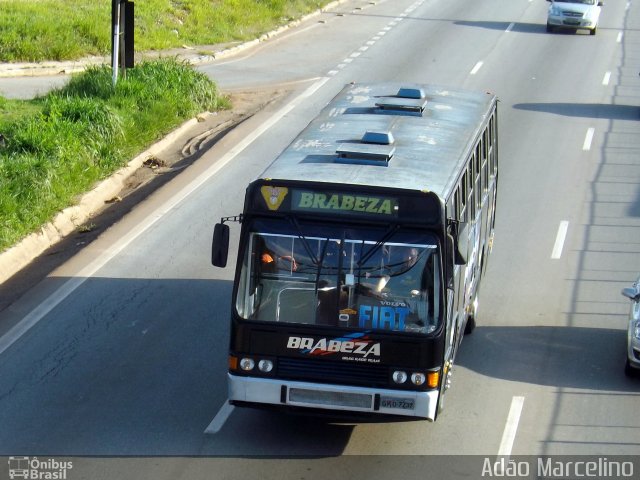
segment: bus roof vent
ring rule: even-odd
[[[380,97],[378,102],[376,102],[376,107],[382,110],[416,114],[422,114],[427,104],[426,96],[423,89],[403,87],[399,89],[397,94],[394,96],[384,97]]]
[[[384,145],[390,145],[394,143],[395,139],[390,131],[367,131],[363,136],[361,141],[364,143]]]
[[[424,99],[425,95],[424,90],[420,88],[411,88],[403,87],[405,88],[400,88],[396,96],[402,98],[419,99]]]
[[[360,164],[387,166],[395,151],[393,134],[390,132],[383,132],[367,131],[362,138],[360,142],[340,144],[335,152],[338,154],[337,163]]]

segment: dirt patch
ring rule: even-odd
[[[159,176],[166,177],[177,173],[190,165],[233,128],[285,94],[285,90],[274,89],[245,92],[235,92],[228,95],[232,105],[232,109],[199,115],[197,124],[182,133],[171,146],[156,156],[151,156],[144,161],[143,168],[137,169],[134,174],[129,177],[124,188],[113,201],[121,201],[148,183],[156,180]]]
[[[240,123],[258,112],[287,93],[286,89],[269,89],[246,92],[234,92],[229,94],[232,109],[198,116],[198,122],[180,133],[172,143],[160,153],[145,160],[144,165],[138,169],[128,178],[120,192],[112,198],[106,200],[103,208],[93,213],[90,220],[64,239],[33,260],[31,264],[0,285],[0,312],[6,308],[23,295],[27,290],[47,276],[51,272],[93,241],[106,230],[134,208],[137,204],[192,164],[227,133]]]

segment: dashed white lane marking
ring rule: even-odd
[[[509,412],[503,433],[502,438],[498,452],[498,457],[509,457],[511,454],[516,435],[519,422],[524,402],[524,396],[513,396]]]
[[[411,12],[424,3],[424,0],[419,0],[402,13],[397,16],[378,32],[354,53],[350,54],[350,56],[335,67],[327,72],[327,77],[333,77],[339,74],[341,70],[345,69],[347,65],[351,63],[364,52],[365,52],[385,35],[408,17]]]
[[[206,434],[215,434],[219,432],[222,428],[234,410],[234,406],[229,403],[227,399],[225,402],[209,425],[204,432]]]
[[[568,229],[569,223],[568,221],[561,221],[559,226],[551,256],[552,259],[561,259],[562,252]]]
[[[610,80],[611,76],[611,72],[609,71],[607,72],[606,72],[603,78],[602,85],[605,86],[609,85]]]
[[[480,61],[476,63],[476,64],[473,68],[470,73],[471,75],[475,75],[481,68],[483,66],[483,62],[481,61]]]
[[[585,139],[583,145],[583,150],[586,151],[590,150],[595,131],[595,129],[593,128],[589,128],[586,133]]]

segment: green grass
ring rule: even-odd
[[[174,48],[209,45],[251,39],[329,3],[329,0],[139,0],[135,2],[135,51],[164,50]],[[90,55],[109,55],[111,46],[111,0],[0,0],[0,62],[34,62],[46,60],[74,60]]]
[[[173,58],[141,63],[127,72],[126,79],[121,78],[114,90],[110,68],[105,66],[92,68],[76,76],[63,88],[31,101],[12,101],[0,97],[0,132],[4,136],[0,146],[0,251],[4,250],[47,222],[60,210],[73,203],[78,195],[125,164],[137,153],[184,121],[203,111],[212,111],[228,107],[227,99],[219,97],[215,84],[204,75]]]

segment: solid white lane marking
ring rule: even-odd
[[[222,428],[234,410],[234,406],[232,405],[226,400],[225,402],[209,425],[204,432],[206,434],[215,434],[219,432]]]
[[[609,71],[607,72],[606,72],[603,78],[603,80],[602,84],[605,86],[607,86],[609,84],[611,76],[611,72]]]
[[[516,435],[519,422],[523,406],[524,400],[524,396],[513,396],[510,408],[498,452],[498,457],[509,457],[511,454]]]
[[[583,145],[583,150],[586,151],[590,150],[595,131],[595,129],[590,127],[587,131]]]
[[[475,75],[480,69],[482,67],[483,63],[482,61],[479,61],[473,68],[470,73],[471,75]]]
[[[554,246],[552,251],[551,258],[554,259],[561,259],[562,252],[568,229],[569,223],[568,221],[561,221],[558,230]]]
[[[328,81],[331,77],[321,77],[294,99],[284,106],[230,150],[192,182],[186,186],[135,227],[125,234],[93,261],[60,287],[20,321],[0,339],[0,355],[86,281],[130,244],[151,227],[168,212],[173,209],[199,188],[270,128],[278,122],[299,104],[312,95]]]

